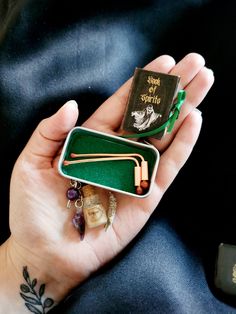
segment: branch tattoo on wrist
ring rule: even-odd
[[[20,287],[20,294],[22,298],[23,298],[25,302],[25,306],[27,307],[30,312],[37,314],[45,314],[54,304],[54,300],[50,298],[46,298],[42,296],[44,296],[45,288],[45,284],[41,284],[37,292],[36,290],[37,280],[35,277],[32,281],[31,279],[26,265],[23,268],[23,276],[25,280],[26,283],[21,284]]]

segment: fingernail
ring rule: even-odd
[[[65,105],[67,105],[71,107],[78,108],[78,105],[76,101],[74,100],[70,100],[68,101],[67,101]]]
[[[207,68],[209,72],[211,72],[214,77],[214,73],[212,69],[208,68]]]
[[[194,111],[196,112],[200,115],[202,115],[202,111],[201,111],[197,108],[195,108]]]

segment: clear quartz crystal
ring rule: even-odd
[[[84,218],[88,227],[93,228],[101,225],[105,225],[107,222],[107,217],[106,212],[100,200],[100,198],[96,191],[94,187],[90,185],[87,185],[82,188],[83,196],[83,208]]]

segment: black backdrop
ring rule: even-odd
[[[236,244],[235,227],[235,176],[236,168],[234,163],[235,83],[236,6],[235,1],[188,0],[184,1],[159,0],[109,1],[83,2],[82,8],[77,8],[78,1],[59,1],[41,0],[39,1],[28,1],[19,9],[5,5],[1,15],[2,34],[6,31],[5,37],[1,36],[0,63],[0,140],[1,144],[0,167],[0,208],[0,235],[2,243],[9,235],[8,220],[9,184],[12,168],[18,155],[39,121],[55,112],[66,100],[74,98],[78,102],[80,109],[79,125],[108,97],[126,80],[132,75],[135,66],[143,66],[160,54],[170,54],[178,61],[186,54],[193,51],[200,53],[205,57],[207,66],[215,72],[215,83],[212,89],[200,107],[203,114],[203,128],[198,142],[188,162],[164,197],[158,208],[158,216],[154,212],[153,218],[165,217],[186,245],[202,259],[208,283],[211,287],[217,246],[221,242]],[[14,9],[14,15],[9,13]]]

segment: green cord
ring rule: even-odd
[[[148,132],[140,133],[138,135],[138,133],[123,135],[120,137],[127,138],[135,138],[150,137],[155,135],[163,131],[167,128],[167,132],[170,133],[172,130],[174,126],[176,120],[178,119],[181,107],[183,104],[186,98],[186,93],[184,90],[180,90],[178,93],[177,97],[177,101],[174,105],[170,113],[168,120],[158,128]]]

